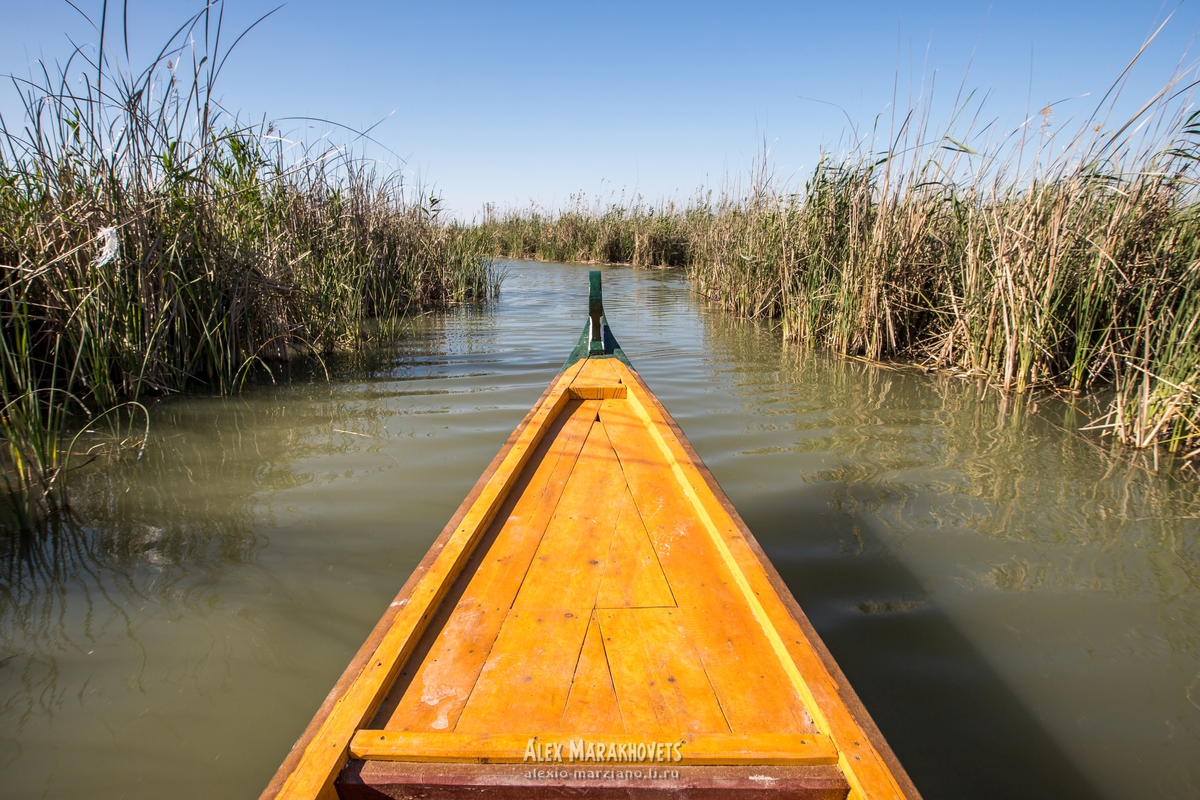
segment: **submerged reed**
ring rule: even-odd
[[[68,463],[63,437],[84,417],[129,403],[144,395],[199,387],[222,392],[234,390],[256,364],[351,347],[395,328],[373,322],[495,296],[500,278],[474,236],[441,218],[436,198],[411,201],[401,180],[339,150],[313,151],[286,140],[271,124],[247,126],[224,114],[212,91],[228,52],[220,47],[222,4],[212,3],[182,26],[152,64],[139,73],[120,64],[100,25],[100,45],[95,53],[78,48],[57,76],[43,68],[40,80],[16,80],[25,103],[21,126],[0,122],[0,419],[7,493],[19,524],[26,527],[66,503],[62,474]]]

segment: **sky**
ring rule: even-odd
[[[745,174],[765,147],[779,179],[801,184],[822,153],[912,103],[933,85],[935,114],[947,114],[960,88],[988,98],[983,116],[1007,131],[1047,104],[1055,102],[1052,123],[1066,127],[1087,116],[1145,41],[1170,14],[1171,19],[1136,65],[1121,102],[1133,110],[1199,55],[1200,1],[980,2],[657,2],[615,3],[329,2],[290,0],[241,39],[215,87],[224,107],[245,120],[274,119],[291,138],[345,143],[376,122],[365,153],[443,197],[445,205],[467,220],[484,206],[561,208],[579,193],[602,202],[639,195],[650,201],[680,199]],[[69,56],[73,43],[95,43],[99,36],[79,12],[61,0],[0,0],[0,74],[27,77],[41,59],[51,65]],[[130,59],[143,68],[180,23],[203,6],[199,2],[127,0]],[[225,0],[225,35],[236,34],[279,5],[278,0]],[[0,111],[11,126],[19,111],[11,83],[0,85]],[[75,0],[80,9],[99,22],[101,2]],[[109,25],[121,30],[121,3],[112,3]],[[343,129],[311,120],[333,120]]]

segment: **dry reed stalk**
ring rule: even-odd
[[[223,5],[217,1],[183,24],[152,65],[139,72],[121,64],[103,34],[95,56],[78,48],[57,76],[44,69],[40,81],[16,80],[26,105],[20,129],[0,122],[0,428],[6,444],[5,479],[18,524],[26,528],[65,504],[62,446],[80,411],[102,412],[151,393],[173,392],[197,385],[224,392],[237,389],[257,363],[355,347],[390,327],[372,322],[494,297],[500,280],[476,235],[442,218],[437,198],[416,200],[396,175],[379,174],[370,164],[338,150],[296,150],[270,125],[246,126],[223,113],[212,92],[228,51],[218,47]]]
[[[1200,170],[1200,113],[1189,108],[1193,74],[1177,74],[1130,119],[1109,127],[1128,69],[1089,118],[1072,134],[1051,131],[1049,106],[1008,137],[996,138],[995,127],[974,131],[980,114],[957,102],[949,125],[934,127],[929,96],[888,130],[883,151],[862,139],[840,157],[824,156],[799,192],[776,181],[763,157],[745,189],[729,181],[718,195],[703,192],[684,208],[637,203],[589,207],[579,199],[568,212],[490,210],[477,230],[492,253],[555,260],[620,261],[648,266],[684,266],[698,291],[737,316],[778,320],[786,339],[872,360],[909,357],[935,368],[975,375],[1017,395],[1046,387],[1075,393],[1113,386],[1110,435],[1135,448],[1164,444],[1171,452],[1200,451],[1200,225],[1196,188]],[[670,257],[649,258],[610,243],[636,241],[650,229],[673,242]]]

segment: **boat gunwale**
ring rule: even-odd
[[[635,369],[628,368],[631,377],[637,382],[642,394],[652,402],[713,495],[737,527],[749,549],[755,556],[785,609],[796,623],[834,681],[839,698],[891,773],[901,791],[908,800],[921,800],[921,795],[847,678],[775,567],[736,509],[678,424]]]
[[[651,403],[680,446],[714,498],[736,527],[786,611],[798,627],[834,682],[838,698],[884,763],[902,794],[909,800],[920,800],[920,794],[839,666],[772,563],[681,428],[636,370],[626,365],[627,376],[636,382],[640,401]],[[377,623],[284,761],[259,800],[273,800],[299,765],[307,748],[337,704],[355,682],[417,587],[506,458],[555,389],[559,387],[568,368],[557,373],[481,475]],[[486,772],[490,764],[479,764],[480,771]],[[346,763],[361,760],[349,758]]]
[[[558,383],[566,369],[556,374],[519,424],[509,436],[468,493],[377,622],[284,760],[261,795],[259,800],[274,800],[299,764],[307,748],[337,704],[357,679],[394,623],[396,617],[407,602],[494,475]]]
[[[663,423],[730,522],[763,572],[763,576],[780,601],[780,610],[790,617],[831,680],[835,703],[839,703],[876,753],[894,782],[894,788],[908,800],[918,800],[921,796],[842,671],[768,557],[676,421],[638,373],[622,358],[623,375],[637,385],[630,388],[634,399],[652,413],[644,420],[651,428]],[[267,800],[277,797],[301,765],[308,750],[343,697],[353,688],[395,624],[399,615],[473,509],[540,411],[545,409],[556,391],[568,395],[572,376],[590,358],[585,356],[556,374],[476,482],[372,630],[281,765],[260,798]],[[349,764],[356,761],[348,751],[318,796],[337,797],[336,780]],[[480,542],[474,535],[462,557],[468,558]],[[522,462],[508,480],[517,480],[528,464]],[[538,426],[550,426],[556,416],[555,409]],[[509,482],[496,502],[501,502],[511,489]],[[430,608],[430,615],[443,600],[439,598]],[[803,675],[798,679],[807,683],[812,676]],[[486,529],[491,523],[490,516],[482,525]],[[455,572],[447,581],[452,584],[457,577]],[[535,440],[543,431],[534,431]],[[390,692],[393,681],[383,693]],[[485,772],[488,764],[479,764]]]

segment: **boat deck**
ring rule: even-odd
[[[512,497],[499,514],[427,632],[371,727],[386,730],[466,733],[627,734],[671,742],[686,734],[815,734],[819,733],[737,582],[672,472],[672,466],[625,398],[571,399],[541,442]],[[570,387],[581,395],[616,393],[622,385],[612,360],[587,359]]]
[[[598,795],[661,790],[693,796],[758,796],[766,789],[802,797],[917,798],[917,794],[765,557],[673,422],[633,370],[614,357],[584,358],[564,371],[509,441],[409,582],[296,748],[266,796],[295,797],[414,796],[562,794],[586,789]]]

